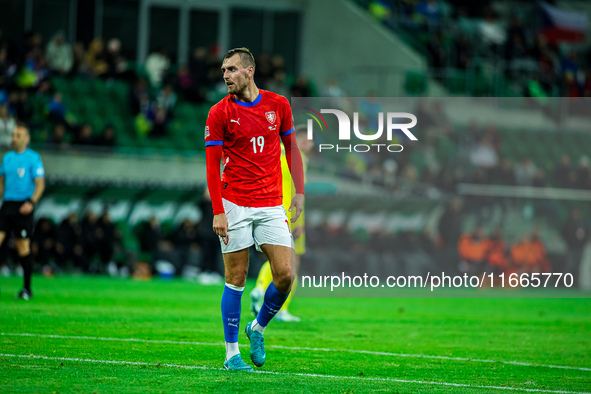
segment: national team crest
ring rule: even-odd
[[[274,123],[276,119],[276,115],[274,111],[270,111],[265,113],[266,119],[272,124]]]

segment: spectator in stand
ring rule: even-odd
[[[46,54],[49,67],[53,72],[63,75],[69,74],[72,69],[73,63],[73,54],[72,47],[65,40],[64,32],[57,32],[47,46],[46,50]]]
[[[97,251],[96,241],[97,219],[98,219],[95,213],[91,211],[88,211],[83,218],[80,224],[81,230],[81,242],[84,253],[82,260],[87,263],[83,271],[93,273],[97,273],[96,267],[92,266],[94,256]]]
[[[205,47],[197,47],[193,52],[193,54],[189,64],[190,73],[194,83],[199,87],[209,87],[210,81],[208,77],[208,73],[209,65],[207,57],[207,51]]]
[[[63,97],[61,93],[55,93],[52,98],[47,105],[47,111],[49,120],[56,123],[67,123],[66,119],[65,119],[67,111],[65,106],[63,102]]]
[[[152,128],[149,134],[149,137],[154,138],[160,138],[168,136],[167,128],[168,120],[166,109],[163,107],[156,105],[154,109],[149,118],[152,122]]]
[[[485,265],[490,245],[490,240],[487,240],[481,227],[477,227],[470,233],[463,234],[460,238],[458,244],[458,251],[460,259],[460,265],[459,267],[461,272],[471,274],[478,274],[482,272],[486,269]]]
[[[92,76],[99,77],[103,77],[108,75],[109,71],[109,66],[106,55],[104,49],[104,44],[101,38],[94,38],[89,45],[88,51],[85,56],[85,66],[90,72]]]
[[[219,66],[220,62],[219,46],[216,45],[211,47],[208,53],[208,75],[207,77],[209,82],[207,86],[214,86],[217,84],[224,83],[222,82],[219,81],[224,78],[222,78],[222,74]]]
[[[113,125],[107,125],[104,129],[101,135],[97,136],[94,140],[93,145],[106,149],[112,149],[115,145],[115,131]]]
[[[116,275],[118,271],[117,264],[113,261],[115,246],[120,240],[120,235],[117,231],[115,226],[112,222],[108,211],[104,210],[97,222],[96,233],[96,249],[103,268],[107,268],[107,272],[112,276]]]
[[[485,14],[484,20],[480,24],[479,29],[483,41],[493,53],[500,54],[502,46],[506,43],[507,36],[506,32],[499,22],[496,13],[492,9],[488,9]]]
[[[32,52],[26,59],[24,65],[16,77],[17,86],[24,89],[40,89],[45,81],[46,82],[50,72],[44,52],[40,50],[37,52]]]
[[[151,53],[147,58],[145,64],[145,68],[150,84],[154,87],[160,87],[167,72],[170,66],[170,61],[168,57],[166,47],[161,47],[156,51]]]
[[[514,170],[516,182],[517,186],[533,186],[534,180],[536,175],[537,169],[533,162],[530,158],[523,158],[520,163],[516,164]]]
[[[494,168],[492,174],[492,181],[497,184],[514,186],[516,183],[512,160],[506,158],[501,161],[501,165]]]
[[[59,123],[55,125],[53,130],[49,138],[46,142],[47,142],[46,148],[58,150],[66,150],[69,146],[69,145],[65,138],[66,133],[66,129],[64,123]]]
[[[587,189],[587,190],[591,189],[591,167],[589,158],[585,154],[579,158],[579,166],[576,172],[576,187],[580,189]]]
[[[127,59],[122,55],[121,50],[121,43],[119,39],[115,38],[108,41],[106,55],[106,60],[109,66],[109,72],[108,76],[112,78],[131,80],[134,78],[135,74],[133,71],[128,69]]]
[[[64,269],[68,263],[72,263],[82,271],[86,271],[88,267],[88,261],[85,256],[82,239],[82,231],[81,227],[78,223],[78,216],[74,213],[70,213],[61,223],[57,231],[55,252],[56,256],[56,262],[61,269]]]
[[[502,229],[498,226],[493,232],[490,238],[486,259],[488,264],[493,270],[495,273],[499,273],[504,272],[507,268],[508,263],[507,254],[507,247],[503,239],[502,234]]]
[[[177,272],[182,272],[184,267],[189,263],[191,254],[196,252],[199,248],[196,228],[194,224],[188,219],[184,219],[177,229],[171,234],[171,240],[179,257],[178,261]]]
[[[455,59],[453,66],[459,69],[466,69],[472,57],[472,49],[470,44],[465,34],[461,34],[457,36],[454,42],[454,47]]]
[[[11,145],[13,131],[15,130],[16,126],[16,119],[10,115],[8,105],[7,103],[0,105],[0,148],[5,149],[10,149]]]
[[[22,90],[15,93],[14,111],[19,122],[29,123],[32,118],[34,112],[34,108],[29,100],[28,92],[26,90]]]
[[[294,97],[310,97],[311,95],[311,91],[308,80],[307,78],[303,76],[299,76],[296,81],[294,85],[291,88],[291,96]]]
[[[470,153],[470,159],[472,164],[478,167],[485,169],[491,169],[496,166],[497,166],[499,162],[499,158],[492,141],[490,135],[486,134],[482,136],[478,144],[474,147]]]
[[[271,78],[267,84],[267,89],[275,93],[283,96],[289,99],[290,97],[289,93],[290,93],[286,83],[286,75],[284,71],[278,70],[273,74],[273,78]]]
[[[24,64],[27,60],[32,58],[38,54],[43,52],[41,47],[42,41],[42,36],[38,33],[30,30],[25,32],[24,32],[22,37],[16,45],[15,62],[20,66]]]
[[[92,136],[92,127],[88,124],[84,124],[78,131],[72,141],[72,145],[82,146],[85,147],[92,146],[94,142]]]
[[[269,54],[262,52],[256,57],[256,65],[255,82],[257,86],[261,86],[263,89],[267,89],[267,84],[273,76],[273,69],[271,64],[271,60]]]
[[[164,239],[160,225],[156,217],[152,216],[148,221],[140,224],[139,237],[140,248],[143,253],[148,253],[151,259],[150,263],[158,259],[158,253],[160,249],[160,245]]]
[[[555,168],[554,173],[554,177],[553,182],[555,186],[565,188],[573,188],[577,186],[575,185],[576,179],[576,174],[571,165],[571,158],[565,154],[561,156],[559,165]]]
[[[546,187],[546,185],[545,172],[541,169],[537,169],[533,179],[532,186],[537,187]]]
[[[159,93],[156,99],[156,105],[162,108],[166,111],[166,115],[167,119],[172,118],[174,110],[177,100],[177,96],[172,85],[170,84],[165,84]]]
[[[148,81],[144,78],[138,78],[135,82],[130,92],[129,97],[129,103],[132,114],[136,115],[142,112],[143,108],[142,107],[144,102],[149,102],[148,85]]]
[[[56,238],[55,227],[52,221],[47,218],[40,218],[35,225],[35,230],[32,237],[31,244],[31,250],[34,260],[42,265],[44,274],[48,274],[51,275],[54,271],[54,267],[49,266],[53,257],[53,250],[54,252]]]
[[[12,75],[16,69],[16,67],[11,65],[11,63],[8,57],[8,46],[0,43],[0,90],[4,89],[9,85],[11,73]]]
[[[189,69],[186,65],[182,65],[179,69],[177,73],[176,80],[176,85],[178,90],[183,98],[188,101],[193,102],[203,102],[204,97],[200,96],[199,92],[194,83],[194,81]]]
[[[536,62],[532,59],[530,51],[523,40],[519,34],[516,33],[511,36],[510,35],[505,47],[505,58],[508,63],[507,75],[511,77],[519,77],[522,71],[528,72],[535,71],[537,68]]]
[[[415,15],[419,17],[422,22],[428,24],[430,27],[437,28],[442,14],[441,4],[440,4],[439,0],[418,0],[415,10]]]
[[[344,90],[339,84],[338,79],[334,77],[331,77],[327,79],[327,80],[324,93],[323,94],[324,97],[328,97],[339,98],[346,97],[346,94]]]
[[[510,24],[507,30],[507,36],[512,37],[519,37],[520,40],[525,43],[527,40],[525,31],[522,19],[516,15],[512,15],[510,19]]]
[[[576,285],[578,281],[583,251],[589,238],[589,232],[588,227],[583,220],[581,212],[579,209],[572,209],[570,217],[565,224],[562,230],[562,236],[567,246],[566,253],[566,264],[563,273],[572,273]]]
[[[71,75],[92,75],[92,71],[90,69],[86,64],[86,53],[85,48],[83,42],[79,41],[74,45],[73,52],[73,64],[71,72]]]
[[[535,273],[550,272],[551,268],[546,256],[545,248],[537,235],[533,234],[524,236],[521,241],[513,246],[510,251],[510,267],[507,272],[520,274],[525,273]]]
[[[276,54],[271,57],[270,63],[271,61],[271,69],[272,75],[279,71],[286,72],[286,69],[285,60],[283,56],[278,54]]]

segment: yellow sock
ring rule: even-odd
[[[272,273],[269,261],[267,261],[261,266],[257,279],[256,283],[256,287],[262,289],[264,292],[273,280]]]

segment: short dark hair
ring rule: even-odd
[[[237,54],[239,54],[242,65],[246,68],[251,66],[256,68],[255,63],[254,57],[248,48],[245,47],[235,48],[228,51],[224,56],[222,62]]]

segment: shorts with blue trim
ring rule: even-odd
[[[266,244],[284,246],[293,248],[294,245],[285,209],[280,205],[273,207],[244,207],[233,203],[223,198],[222,200],[228,224],[228,237],[219,237],[221,246],[222,253],[230,253],[248,248],[253,245],[260,251],[260,246]]]

